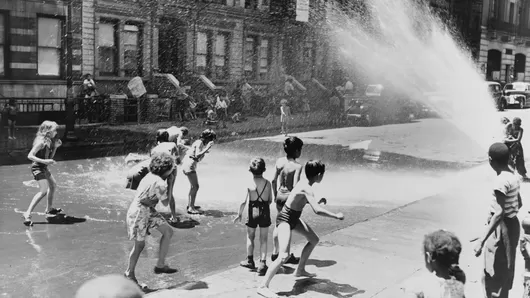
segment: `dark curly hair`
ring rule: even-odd
[[[169,133],[164,129],[158,129],[156,135],[156,141],[161,143],[164,142],[168,142],[169,140]]]
[[[325,165],[322,161],[318,160],[310,160],[305,164],[305,168],[306,178],[311,179],[317,176],[325,173]]]
[[[437,265],[448,269],[450,275],[465,284],[466,278],[465,274],[459,266],[459,259],[462,248],[461,242],[459,240],[453,233],[445,230],[439,230],[426,235],[424,236],[424,252],[428,253],[432,256],[432,260],[437,263]]]
[[[261,175],[266,170],[266,166],[265,162],[262,158],[256,157],[258,158],[254,158],[250,161],[249,170],[252,174],[257,175]]]
[[[175,159],[172,156],[165,152],[161,152],[163,153],[156,153],[151,157],[151,161],[149,167],[150,172],[156,175],[160,176],[168,171],[173,168],[175,163]]]
[[[294,136],[292,136],[285,139],[283,147],[285,152],[289,158],[297,158],[300,156],[296,156],[296,153],[302,150],[303,145],[304,145],[303,141],[299,138]]]
[[[204,140],[208,140],[211,141],[216,140],[216,134],[213,130],[209,129],[205,129],[201,134],[200,139]]]

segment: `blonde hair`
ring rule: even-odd
[[[58,125],[56,122],[52,121],[48,121],[46,120],[40,125],[33,143],[33,145],[37,144],[40,140],[44,141],[46,145],[51,146],[52,142],[50,135],[51,132],[57,130]]]

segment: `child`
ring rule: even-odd
[[[489,161],[492,168],[497,174],[493,187],[493,194],[487,228],[483,236],[479,238],[479,242],[475,249],[475,255],[478,257],[481,253],[484,246],[486,246],[484,253],[485,264],[483,281],[487,297],[507,297],[513,283],[516,253],[520,232],[520,226],[517,214],[522,205],[521,197],[519,192],[521,181],[520,177],[514,174],[508,164],[510,156],[509,148],[504,143],[495,143],[489,147]]]
[[[288,133],[288,128],[289,120],[292,116],[291,115],[290,107],[288,105],[287,106],[288,102],[286,99],[282,99],[284,100],[281,100],[281,108],[280,106],[281,114],[281,134],[284,134],[286,137]]]
[[[217,96],[217,100],[216,105],[215,107],[217,112],[216,113],[218,117],[219,122],[217,124],[217,128],[222,122],[223,128],[226,128],[226,119],[228,115],[227,114],[228,104],[226,100],[226,96],[224,95],[220,95],[222,96]]]
[[[91,74],[87,73],[86,75],[85,73],[85,78],[83,82],[83,92],[85,96],[85,98],[93,97],[94,96],[97,94],[96,87],[95,83],[91,76]]]
[[[325,166],[320,160],[309,160],[305,166],[305,171],[308,182],[301,182],[296,184],[282,210],[278,216],[276,221],[276,225],[278,229],[278,236],[281,255],[271,265],[265,276],[263,284],[258,288],[257,293],[266,297],[279,297],[269,289],[269,285],[273,276],[277,273],[278,269],[287,261],[289,254],[292,231],[293,230],[305,236],[308,242],[303,249],[299,265],[295,273],[295,277],[315,277],[316,275],[308,273],[305,269],[306,263],[312,251],[318,243],[319,239],[313,230],[300,218],[305,205],[309,204],[315,213],[319,215],[343,220],[345,216],[341,213],[334,214],[322,208],[318,203],[314,195],[312,187],[313,183],[320,183],[323,178],[325,170]]]
[[[149,172],[140,183],[134,199],[127,212],[127,226],[129,239],[134,241],[134,245],[129,256],[128,266],[125,272],[125,276],[138,284],[135,274],[135,268],[141,253],[145,246],[145,239],[152,229],[158,229],[162,235],[160,242],[158,258],[158,262],[154,269],[154,274],[159,274],[163,273],[170,274],[178,271],[165,264],[165,259],[168,252],[171,238],[173,234],[173,230],[159,213],[154,209],[160,200],[164,206],[168,206],[168,189],[165,180],[172,174],[175,164],[174,158],[170,155],[166,153],[157,153],[151,158],[149,166]]]
[[[515,117],[512,122],[511,126],[506,125],[506,132],[508,137],[505,142],[509,148],[511,153],[515,160],[515,167],[517,171],[522,177],[526,179],[526,175],[527,171],[525,167],[523,147],[521,142],[523,135],[524,130],[521,126],[522,122],[520,118]]]
[[[465,273],[459,268],[459,259],[462,248],[460,241],[454,234],[444,230],[439,230],[425,236],[423,244],[424,248],[424,258],[427,271],[407,281],[402,288],[406,294],[406,297],[417,298],[431,298],[435,297],[460,298],[464,298],[464,286],[466,279]]]
[[[253,158],[250,163],[250,171],[253,175],[253,181],[247,189],[247,194],[244,201],[241,205],[237,216],[233,222],[241,221],[243,211],[248,201],[248,215],[246,224],[247,228],[247,260],[241,262],[240,265],[250,269],[256,269],[253,257],[254,249],[254,243],[256,228],[260,226],[260,263],[257,272],[259,276],[265,275],[267,268],[266,263],[267,247],[268,229],[271,224],[270,209],[270,205],[272,201],[272,188],[270,182],[263,178],[263,173],[266,169],[265,162],[262,158]]]
[[[40,126],[33,142],[33,146],[28,155],[28,159],[32,161],[31,169],[34,179],[39,183],[39,191],[33,198],[27,210],[23,215],[23,223],[27,226],[32,226],[31,213],[39,202],[47,195],[47,204],[45,212],[48,215],[55,215],[63,211],[61,208],[54,208],[52,207],[56,186],[56,182],[49,170],[47,166],[55,164],[54,158],[57,148],[63,144],[60,139],[56,139],[58,123],[51,121],[44,121]]]
[[[276,168],[275,175],[272,181],[272,186],[274,194],[277,211],[280,213],[290,193],[294,187],[299,182],[302,171],[302,165],[295,160],[300,157],[303,145],[303,141],[297,137],[290,137],[285,139],[283,147],[286,154],[286,157],[279,158],[276,163],[275,168]],[[278,256],[279,249],[277,229],[275,226],[273,233],[273,251],[270,260],[275,261]],[[299,260],[300,259],[291,254],[289,258],[286,262],[288,264],[298,264]],[[280,186],[278,189],[277,184],[279,178],[280,180]]]
[[[8,139],[12,140],[16,139],[15,134],[15,127],[17,119],[18,109],[18,107],[15,99],[10,99],[8,104],[5,107],[5,112],[7,116],[8,122]]]
[[[200,207],[195,205],[196,196],[199,188],[198,178],[196,170],[197,165],[204,157],[209,151],[213,145],[216,138],[216,135],[214,131],[209,129],[205,129],[201,134],[200,139],[194,142],[187,152],[183,160],[183,173],[187,176],[190,183],[190,189],[187,210],[187,214],[198,214],[202,213],[199,211]]]

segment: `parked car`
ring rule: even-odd
[[[507,107],[512,106],[516,106],[521,109],[525,108],[528,103],[528,99],[530,95],[530,83],[522,82],[512,82],[514,83],[509,83],[505,85],[503,92],[507,103]]]
[[[391,88],[387,88],[380,84],[368,85],[363,95],[354,97],[347,102],[346,113],[347,120],[370,126],[391,123],[400,123],[409,122],[416,118],[422,111],[422,105],[411,100],[405,95],[398,91]]]
[[[488,87],[488,89],[493,99],[496,106],[499,111],[504,111],[508,104],[506,99],[503,94],[502,88],[500,83],[491,81],[487,81],[486,83]]]

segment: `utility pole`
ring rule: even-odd
[[[73,41],[72,31],[73,5],[74,0],[69,0],[67,3],[67,11],[66,34],[66,79],[67,95],[65,109],[66,107],[66,127],[65,132],[64,139],[68,141],[76,141],[77,138],[75,134],[74,99],[73,92],[73,71],[72,67],[73,59],[72,49]]]

